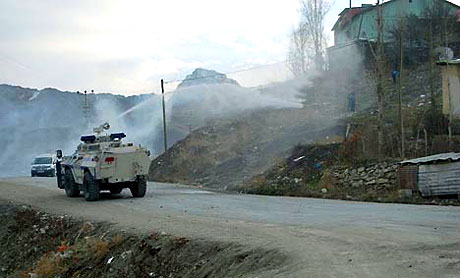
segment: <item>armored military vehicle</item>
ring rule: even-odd
[[[68,197],[78,197],[82,191],[87,201],[94,201],[99,199],[100,195],[100,191],[109,191],[113,194],[119,194],[125,188],[129,188],[134,197],[144,197],[147,188],[146,177],[151,161],[149,157],[150,153],[146,148],[121,141],[127,136],[123,133],[102,134],[111,127],[108,123],[104,124],[94,129],[94,135],[82,136],[81,139],[82,143],[79,144],[76,151],[70,156],[62,157],[62,151],[58,150],[57,153],[58,161],[56,166],[57,170],[58,187],[64,189]]]

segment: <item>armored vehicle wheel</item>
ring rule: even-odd
[[[100,197],[100,193],[99,184],[94,180],[92,175],[88,172],[85,172],[84,176],[83,185],[85,200],[88,201],[95,201],[99,199]]]
[[[75,183],[74,178],[70,169],[66,169],[65,171],[64,178],[64,186],[67,197],[77,197],[80,195],[80,191],[77,184]]]
[[[111,194],[120,194],[122,192],[123,188],[119,187],[113,187],[115,188],[111,188],[110,191]]]
[[[138,198],[140,197],[144,197],[146,193],[147,184],[146,181],[145,176],[141,175],[142,176],[137,176],[136,181],[130,186],[130,190],[133,196],[134,197]]]

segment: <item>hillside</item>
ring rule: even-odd
[[[334,161],[334,167],[338,167],[336,175],[341,173],[341,167],[361,168],[360,162],[364,165],[377,155],[376,140],[376,97],[372,82],[365,79],[365,73],[361,73],[362,79],[356,78],[351,81],[332,78],[340,76],[340,72],[331,72],[316,76],[305,82],[293,81],[261,87],[253,99],[259,101],[263,98],[281,99],[279,92],[286,94],[283,100],[287,103],[293,103],[288,99],[297,94],[296,102],[301,96],[304,108],[264,109],[249,113],[234,113],[220,120],[214,121],[202,121],[204,127],[193,129],[189,135],[172,146],[152,163],[150,171],[150,180],[189,183],[221,189],[233,189],[256,193],[285,195],[346,197],[348,195],[361,199],[377,200],[382,192],[393,196],[395,187],[367,187],[352,194],[347,189],[339,192],[333,191],[325,195],[317,185],[321,174],[319,175],[311,192],[299,192],[292,180],[303,178],[305,187],[311,183],[304,176],[309,176],[308,171],[297,176],[297,168],[287,171],[285,176],[292,179],[288,181],[281,180],[285,174],[277,171],[294,156],[299,157],[305,155],[296,153],[296,146],[300,144],[308,151],[312,143],[342,142],[348,125],[350,139],[356,141],[353,146],[354,153],[349,155],[350,165],[341,165],[343,161]],[[429,134],[436,132],[429,127],[433,125],[426,111],[430,108],[429,85],[425,82],[411,82],[411,80],[421,80],[428,79],[427,65],[423,65],[407,68],[403,98],[406,130],[406,155],[414,157],[421,154],[421,145],[425,144],[420,131],[425,124]],[[390,76],[385,81],[385,112],[384,119],[386,136],[384,146],[385,157],[393,162],[401,158],[398,150],[397,105],[397,95]],[[177,113],[187,114],[187,110],[197,116],[204,108],[214,109],[212,103],[197,103],[188,109],[177,109]],[[356,113],[347,113],[347,97],[350,92],[356,93]],[[427,142],[427,152],[436,153],[443,151],[441,144]],[[305,151],[310,161],[321,161],[321,153]],[[435,80],[436,98],[440,97],[440,82],[438,74]],[[376,176],[365,182],[390,179],[385,176]],[[284,191],[279,186],[286,183],[287,187]],[[394,184],[395,175],[390,176]]]
[[[327,141],[331,142],[335,140],[340,141],[343,135],[344,129],[336,120],[323,113],[308,109],[294,109],[268,109],[245,113],[235,117],[209,123],[205,127],[192,131],[190,135],[174,144],[167,152],[159,156],[152,162],[150,170],[150,180],[157,181],[190,183],[202,185],[220,189],[234,189],[250,179],[254,175],[262,173],[273,165],[293,147],[298,144]]]
[[[64,92],[50,88],[40,90],[2,84],[0,88],[0,131],[2,135],[0,139],[0,145],[4,147],[4,151],[0,155],[0,176],[29,175],[29,166],[34,156],[41,153],[53,152],[57,149],[63,149],[65,153],[73,152],[79,139],[82,134],[91,132],[90,128],[106,121],[110,121],[114,129],[120,129],[137,120],[136,118],[126,117],[123,122],[114,120],[121,112],[143,101],[150,96],[144,95],[127,97],[109,94],[87,94],[90,105],[88,116],[89,124],[88,129],[83,111],[84,95],[73,92]],[[141,143],[151,145],[150,141],[144,140],[141,136],[137,136]]]
[[[161,100],[158,94],[127,96],[107,94],[87,94],[89,105],[86,116],[84,112],[85,95],[74,92],[64,92],[50,88],[40,90],[2,84],[0,88],[0,133],[8,135],[0,137],[0,144],[6,148],[0,155],[0,176],[29,175],[29,166],[34,156],[43,153],[53,152],[57,149],[62,149],[66,155],[74,151],[81,135],[93,132],[92,128],[106,121],[110,123],[112,132],[125,132],[129,141],[146,146],[156,156],[163,151]],[[236,82],[217,72],[197,69],[188,78],[194,85],[182,86],[166,98],[168,146],[172,146],[175,142],[184,138],[193,130],[198,129],[213,121],[231,118],[246,112],[267,109],[302,107],[299,103],[292,100],[288,101],[283,99],[282,88],[268,95],[256,90],[241,87]],[[213,79],[211,83],[209,78],[193,79],[204,74]]]

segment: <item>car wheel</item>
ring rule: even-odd
[[[72,173],[70,169],[65,169],[64,180],[64,188],[67,196],[70,197],[77,197],[80,195],[80,191],[77,184],[76,184]]]
[[[90,172],[85,172],[84,177],[83,184],[85,199],[87,201],[94,201],[99,200],[100,196],[100,192],[99,185],[93,178],[93,177]]]
[[[143,176],[139,176],[136,178],[136,182],[135,180],[130,187],[130,189],[132,196],[137,198],[145,196],[147,187],[147,183],[145,177],[146,176],[141,175]]]
[[[120,194],[122,192],[123,188],[119,187],[113,187],[115,188],[111,188],[110,191],[111,194]]]

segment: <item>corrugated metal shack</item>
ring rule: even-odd
[[[422,196],[427,197],[431,196],[454,195],[460,195],[460,153],[452,153],[445,153],[429,156],[403,161],[399,163],[398,172],[398,181],[401,189],[415,189],[419,190]]]

